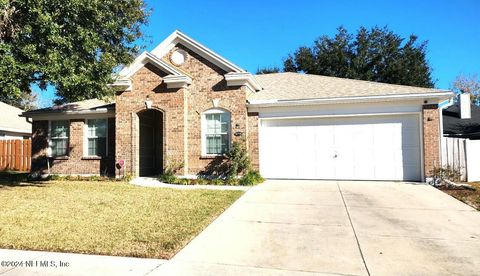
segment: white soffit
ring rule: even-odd
[[[227,72],[244,72],[246,71],[239,67],[222,57],[205,46],[177,30],[176,30],[155,48],[151,53],[159,58],[161,58],[169,52],[175,45],[179,43],[211,62]]]

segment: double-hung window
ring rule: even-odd
[[[229,149],[230,139],[230,114],[229,112],[217,109],[207,111],[203,115],[203,154],[208,155],[219,155],[227,153]]]
[[[87,122],[86,136],[86,140],[87,156],[95,156],[102,157],[106,156],[107,152],[107,119],[88,119]]]
[[[51,156],[55,157],[64,156],[68,156],[69,133],[69,120],[59,120],[57,121],[51,121],[50,128],[50,137],[51,145],[50,143]]]

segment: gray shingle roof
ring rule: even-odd
[[[2,114],[0,117],[0,130],[7,130],[11,131],[15,130],[19,132],[26,133],[31,133],[31,124],[25,120],[27,119],[19,116],[24,111],[20,109],[2,102],[0,102],[0,110]]]
[[[283,73],[277,73],[257,75],[255,77],[264,90],[249,95],[248,100],[289,100],[312,99],[319,99],[347,97],[397,95],[408,94],[417,94],[441,92],[445,92],[445,90],[398,85],[367,81],[305,74],[288,72]]]

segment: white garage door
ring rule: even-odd
[[[314,179],[365,180],[421,180],[421,153],[418,115],[409,114],[407,115],[348,117],[329,118],[275,119],[262,119],[259,136],[260,142],[260,170],[262,175],[267,178]]]

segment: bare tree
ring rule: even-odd
[[[469,93],[471,96],[472,100],[476,105],[480,105],[480,80],[478,79],[478,75],[474,74],[475,75],[461,75],[457,77],[454,81],[452,85],[452,90],[458,94],[465,93]]]

